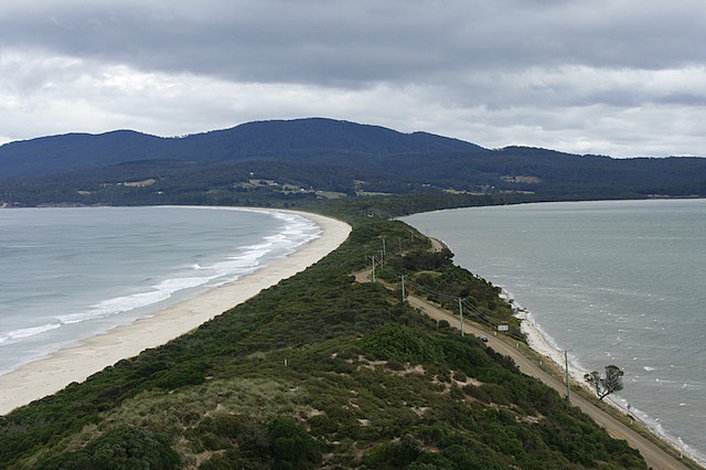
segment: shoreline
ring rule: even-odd
[[[685,442],[674,432],[664,428],[663,424],[657,416],[650,415],[638,408],[632,407],[628,408],[629,402],[617,392],[602,401],[619,413],[637,422],[652,439],[674,450],[677,456],[681,453],[687,458],[701,467],[706,468],[706,451],[691,446]],[[547,333],[531,312],[518,303],[506,289],[502,289],[501,297],[506,300],[514,300],[511,304],[515,315],[521,322],[521,331],[526,335],[529,348],[539,355],[546,358],[551,368],[556,368],[563,374],[565,365],[564,360],[564,352],[561,346],[552,336]],[[583,379],[583,373],[590,371],[581,365],[581,359],[570,352],[568,354],[570,373],[573,384],[577,385],[595,396],[595,393]],[[593,202],[604,202],[600,201],[563,201],[529,202],[517,204],[531,206],[558,204],[575,204]],[[493,206],[471,207],[438,209],[427,213],[449,213],[455,210],[468,210],[479,211],[493,208]],[[418,220],[413,226],[431,238],[428,229],[422,230],[425,226]],[[615,202],[627,202],[654,203],[652,199],[640,199],[632,200],[628,199]],[[404,222],[413,225],[404,219],[420,214],[411,214],[400,218]],[[467,264],[465,268],[472,270],[472,265]],[[481,272],[477,274],[487,279]]]
[[[91,375],[123,359],[135,356],[147,348],[154,348],[191,331],[207,321],[256,295],[261,291],[304,270],[324,257],[343,243],[352,229],[347,223],[328,217],[307,212],[280,209],[243,208],[242,209],[296,214],[313,221],[323,230],[321,236],[305,244],[289,255],[237,280],[211,289],[195,297],[184,300],[159,310],[150,316],[139,319],[129,324],[117,326],[99,335],[79,340],[77,345],[61,349],[44,358],[27,363],[0,377],[0,415],[6,414],[16,408],[57,392],[73,382],[81,382]],[[223,207],[219,210],[241,210],[237,208]]]
[[[498,286],[501,290],[500,297],[510,305],[513,311],[513,315],[520,320],[521,332],[526,335],[529,348],[538,354],[552,361],[559,370],[564,370],[565,366],[563,352],[556,343],[553,337],[544,331],[540,324],[536,322],[531,313],[515,300],[513,295],[502,286]],[[612,396],[608,396],[602,401],[618,411],[641,423],[647,431],[655,437],[678,452],[682,452],[686,456],[700,465],[706,466],[706,457],[700,454],[697,450],[693,449],[678,438],[667,433],[656,420],[637,408],[628,408],[628,402],[617,393]],[[574,354],[569,353],[569,372],[572,382],[591,394],[595,393],[584,380],[582,375],[589,371],[582,367]]]

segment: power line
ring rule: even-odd
[[[428,296],[434,296],[437,298],[447,300],[459,300],[459,316],[463,316],[462,306],[465,305],[467,309],[474,313],[474,319],[487,326],[493,329],[497,329],[498,325],[503,324],[494,319],[486,313],[482,311],[472,304],[467,300],[454,295],[432,289],[432,288],[407,280],[406,275],[389,268],[385,269],[400,278],[404,278],[403,285],[403,300],[406,292],[405,286],[408,286]],[[527,340],[524,336],[513,331],[507,331],[505,334],[510,337],[523,341]],[[375,282],[375,264],[373,255],[373,282]]]

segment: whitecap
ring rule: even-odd
[[[176,278],[164,280],[157,284],[149,291],[114,298],[105,300],[92,305],[88,310],[70,314],[58,316],[57,320],[63,324],[73,324],[94,319],[104,318],[151,305],[168,299],[175,293],[182,290],[197,287],[206,283],[211,279],[208,277],[191,277],[187,278]]]
[[[20,340],[35,336],[45,332],[53,330],[61,327],[61,323],[48,323],[40,326],[19,329],[8,332],[1,336],[0,337],[0,344],[6,343],[8,344],[16,342]]]

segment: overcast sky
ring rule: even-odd
[[[627,156],[706,155],[706,1],[702,0],[229,0],[168,1],[136,0],[0,0],[0,142],[75,131],[96,133],[125,127],[166,137],[228,127],[254,120],[323,116],[386,126],[405,132],[422,130],[464,139],[492,149],[515,144],[547,147],[572,152]]]

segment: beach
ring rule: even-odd
[[[351,230],[347,223],[315,214],[294,211],[278,210],[278,212],[292,212],[312,220],[322,228],[322,235],[288,256],[236,281],[212,289],[196,297],[185,300],[132,323],[116,327],[103,334],[81,340],[78,345],[60,350],[43,359],[26,364],[7,374],[0,376],[0,414],[6,414],[16,408],[56,392],[73,382],[81,382],[91,375],[123,359],[135,356],[145,349],[157,347],[194,329],[205,322],[254,296],[261,291],[305,269],[318,261],[344,242]]]

